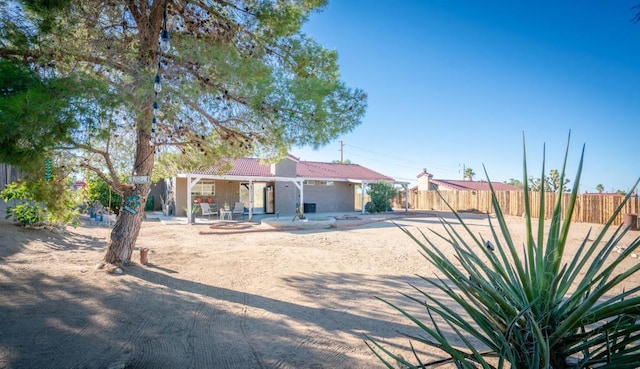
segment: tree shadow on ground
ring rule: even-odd
[[[152,268],[130,267],[126,276],[114,277],[93,274],[56,276],[44,273],[15,273],[9,268],[0,268],[0,314],[3,318],[0,327],[0,368],[172,368],[362,368],[363,358],[370,358],[367,368],[383,367],[363,344],[354,346],[348,336],[356,336],[361,344],[364,333],[385,340],[394,340],[412,329],[410,325],[398,322],[379,310],[371,311],[340,300],[344,298],[356,301],[360,298],[372,299],[373,295],[354,296],[357,288],[321,292],[332,295],[329,303],[320,298],[314,306],[280,300],[276,297],[245,293],[178,278],[168,270],[159,271]],[[308,289],[312,277],[320,287],[338,284],[363,284],[373,282],[366,277],[357,275],[316,275],[287,280],[292,288]],[[404,283],[404,279],[390,277],[388,281],[379,281],[379,286],[391,289]]]
[[[83,250],[98,249],[104,247],[104,242],[97,238],[79,234],[74,232],[72,228],[63,233],[57,233],[47,229],[39,229],[27,228],[5,220],[0,223],[0,261],[16,253],[23,251],[28,244],[37,244],[42,252],[60,250]]]
[[[239,315],[224,317],[237,320],[241,335],[236,343],[248,345],[256,361],[252,367],[269,368],[273,367],[294,368],[308,367],[317,368],[335,368],[358,367],[356,362],[350,363],[349,353],[358,352],[359,356],[370,354],[364,343],[365,334],[383,340],[396,340],[404,333],[421,333],[418,329],[412,326],[394,311],[380,302],[374,310],[369,309],[370,303],[377,303],[374,296],[382,297],[402,305],[401,298],[396,289],[408,287],[407,282],[418,282],[418,277],[387,276],[382,279],[353,274],[325,275],[283,279],[290,287],[311,295],[308,301],[294,302],[281,300],[276,297],[242,292],[177,278],[156,272],[152,269],[136,268],[133,274],[147,282],[181,293],[193,294],[229,307]],[[345,343],[345,336],[363,343],[357,347],[352,347]],[[371,291],[363,292],[358,286],[371,285]],[[372,357],[371,367],[377,367],[378,361]],[[342,285],[340,289],[328,287]]]

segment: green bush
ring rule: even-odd
[[[109,208],[114,214],[119,214],[123,201],[122,196],[110,189],[109,185],[103,180],[97,177],[88,178],[87,185],[87,196],[90,204],[93,204],[97,199],[105,208]]]
[[[5,219],[13,218],[13,220],[20,222],[23,226],[30,225],[35,225],[41,223],[44,217],[40,207],[37,203],[34,195],[27,187],[26,182],[18,181],[7,185],[0,195],[5,202],[13,202],[14,206],[7,206]]]
[[[560,200],[563,192],[559,191],[548,230],[545,235],[545,221],[541,217],[534,232],[528,193],[526,155],[524,161],[524,178],[526,241],[525,245],[515,245],[493,190],[492,195],[496,226],[489,216],[491,239],[486,240],[473,234],[459,215],[454,213],[463,230],[459,231],[451,222],[441,219],[446,232],[435,234],[455,252],[455,260],[450,260],[442,245],[438,245],[423,234],[416,235],[403,228],[404,232],[419,245],[426,260],[440,271],[438,278],[421,277],[424,284],[448,296],[443,299],[440,293],[433,294],[426,288],[413,286],[416,296],[405,295],[412,302],[423,308],[429,318],[424,322],[408,311],[384,300],[422,330],[425,335],[410,335],[412,352],[416,342],[444,352],[448,359],[440,361],[440,365],[447,362],[459,368],[626,368],[637,368],[640,357],[640,286],[621,291],[620,284],[640,269],[637,263],[626,270],[615,269],[640,246],[640,236],[622,249],[618,244],[628,229],[619,227],[607,235],[613,222],[630,196],[615,210],[601,232],[595,235],[586,234],[576,253],[568,262],[563,260],[580,180],[584,155],[583,149],[570,199],[566,204]],[[417,355],[410,361],[395,353],[369,337],[367,344],[389,369],[398,363],[407,368],[425,368],[435,363],[423,363]],[[545,209],[544,196],[540,196],[539,209]],[[560,176],[564,184],[566,156]],[[449,341],[452,334],[458,346]],[[613,252],[623,250],[618,256]],[[638,186],[639,179],[631,191]]]
[[[365,211],[372,213],[378,213],[382,212],[391,211],[390,201],[395,197],[397,192],[395,188],[391,185],[385,182],[377,182],[379,183],[370,184],[366,191],[372,200],[365,205]]]
[[[66,181],[49,181],[41,179],[34,179],[32,180],[22,181],[11,183],[0,193],[0,197],[6,202],[12,201],[15,206],[8,206],[6,218],[11,218],[25,225],[34,225],[45,222],[51,225],[63,225],[70,224],[75,226],[79,223],[77,206],[80,200],[75,192],[70,190],[69,185]]]
[[[41,210],[40,206],[27,200],[19,203],[14,207],[8,206],[6,210],[7,214],[5,218],[8,219],[10,217],[19,222],[24,226],[31,225],[35,225],[39,224],[43,221],[43,217],[41,215]]]

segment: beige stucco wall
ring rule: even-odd
[[[286,158],[275,164],[275,171],[274,175],[280,177],[285,177],[296,178],[297,172],[296,166],[297,166],[296,162],[290,158]]]
[[[318,185],[304,185],[304,203],[316,203],[316,212],[320,213],[333,212],[350,212],[355,211],[355,198],[354,185],[342,182],[335,182],[334,186]],[[300,202],[299,190],[293,182],[275,182],[275,212],[282,214],[295,214],[296,210],[295,205]],[[239,198],[239,188],[240,182],[233,181],[215,180],[216,193],[213,197],[214,201],[221,207],[226,201],[231,207]],[[182,216],[186,215],[183,209],[186,205],[187,201],[187,195],[186,190],[187,182],[186,178],[176,178],[176,203],[175,207],[176,211],[175,215]]]
[[[215,193],[212,197],[213,201],[221,208],[226,202],[230,207],[234,206],[235,202],[239,201],[239,190],[240,182],[236,181],[219,180],[215,180]],[[175,197],[176,205],[175,207],[176,211],[175,215],[182,216],[186,215],[183,208],[186,207],[187,201],[187,178],[176,178],[176,193]],[[206,201],[208,197],[203,197],[202,200]]]
[[[175,196],[175,211],[176,211],[174,215],[180,216],[184,216],[185,214],[182,207],[185,207],[187,202],[187,192],[186,194],[187,178],[176,178],[176,184],[175,182],[176,187]]]
[[[275,182],[275,211],[282,214],[295,214],[295,207],[296,203],[299,203],[299,192],[296,186],[293,182]]]
[[[432,189],[431,187],[430,189],[429,175],[422,175],[417,178],[417,182],[418,190],[421,191],[426,191]]]
[[[334,186],[321,185],[316,182],[316,185],[304,185],[304,203],[316,203],[316,212],[320,213],[333,212],[351,212],[355,210],[354,189],[354,185],[344,182],[335,182]]]

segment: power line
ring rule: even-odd
[[[443,170],[452,170],[453,167],[449,167],[438,165],[421,163],[413,162],[408,162],[407,158],[401,158],[390,155],[386,153],[381,153],[348,144],[343,145],[381,157],[385,159],[389,159],[398,160],[392,162],[375,158],[360,156],[361,157],[379,162],[393,165],[398,167],[402,167],[416,170],[420,170],[425,167],[438,169]]]

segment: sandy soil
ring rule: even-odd
[[[60,235],[44,230],[26,230],[5,220],[0,220],[0,368],[314,368],[380,368],[384,367],[364,344],[364,334],[382,340],[393,352],[403,352],[409,341],[401,334],[418,332],[412,324],[374,297],[382,297],[425,316],[400,296],[400,292],[411,293],[410,282],[428,288],[416,275],[434,276],[419,253],[418,246],[390,221],[379,217],[348,214],[360,218],[338,221],[335,229],[271,231],[264,225],[245,225],[239,234],[204,225],[165,224],[159,221],[145,221],[136,247],[151,248],[148,266],[137,264],[127,267],[124,275],[115,276],[93,269],[102,255],[110,229],[85,219],[82,226]],[[414,231],[441,228],[434,213],[403,216],[394,213],[394,221]],[[487,216],[466,214],[466,219],[475,232],[489,236]],[[572,244],[577,246],[589,227],[598,225],[576,224]],[[521,218],[510,218],[511,230],[517,237],[525,229]],[[637,263],[637,259],[628,258],[626,266]],[[626,235],[627,242],[638,235]]]

